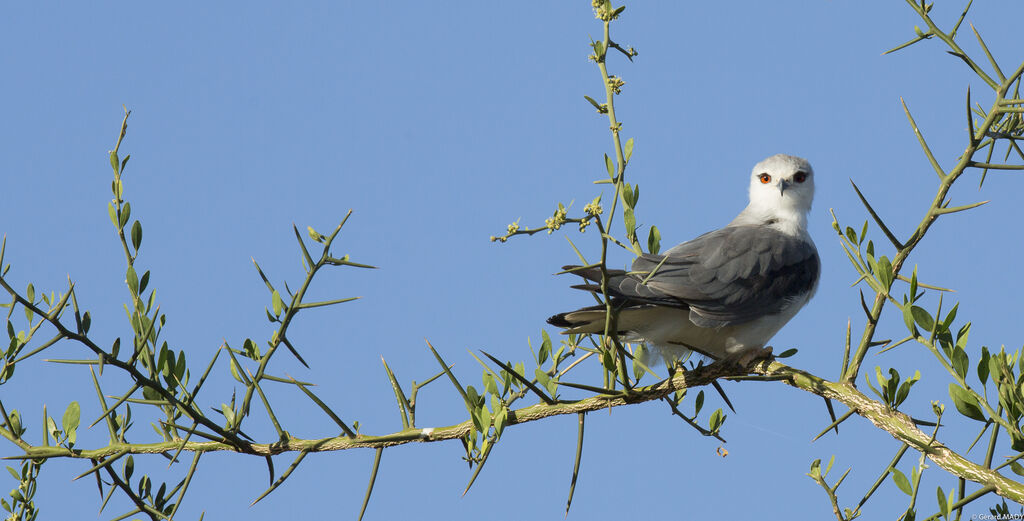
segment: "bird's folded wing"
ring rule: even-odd
[[[713,327],[746,322],[762,316],[781,312],[796,299],[813,288],[819,273],[819,260],[814,245],[800,238],[787,235],[765,226],[731,226],[708,233],[668,250],[664,255],[645,254],[635,260],[629,278],[634,281],[634,287],[620,278],[617,285],[622,297],[640,303],[663,304],[668,299],[675,299],[691,308],[691,320],[701,327]]]

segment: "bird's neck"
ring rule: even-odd
[[[788,235],[807,237],[807,216],[805,210],[787,206],[773,206],[769,207],[751,202],[729,225],[753,225],[768,226]]]

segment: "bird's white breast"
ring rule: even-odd
[[[745,323],[714,328],[706,328],[695,325],[689,318],[689,310],[664,307],[657,307],[623,311],[619,317],[620,328],[628,329],[633,333],[627,340],[646,343],[655,350],[672,359],[684,358],[692,350],[716,359],[721,359],[744,350],[763,347],[812,297],[817,283],[811,290],[792,298],[780,313],[765,315]]]

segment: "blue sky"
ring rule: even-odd
[[[487,241],[514,220],[540,226],[559,202],[583,204],[597,195],[603,154],[612,150],[607,124],[582,98],[603,93],[587,44],[601,29],[587,2],[539,2],[224,4],[24,4],[6,6],[0,29],[2,83],[0,229],[6,236],[11,281],[57,291],[70,273],[102,344],[127,333],[123,258],[105,211],[111,173],[107,159],[125,106],[133,111],[122,151],[133,155],[125,174],[126,195],[146,232],[139,264],[153,271],[152,283],[168,320],[164,338],[187,353],[195,377],[221,342],[270,337],[263,310],[271,302],[249,259],[253,256],[275,282],[299,282],[302,270],[290,226],[328,231],[351,209],[355,210],[335,249],[381,270],[328,272],[314,287],[314,299],[362,295],[362,301],[300,315],[291,335],[313,370],[279,355],[271,371],[318,383],[317,393],[365,433],[388,433],[402,426],[379,358],[384,357],[403,383],[425,379],[437,370],[423,339],[437,347],[467,384],[479,381],[480,368],[467,351],[485,350],[505,359],[526,360],[548,316],[589,302],[555,271],[576,259],[564,235],[595,256],[597,236],[568,229],[498,245]],[[815,167],[817,192],[810,226],[824,265],[817,297],[771,343],[800,350],[790,363],[830,379],[837,376],[846,321],[864,327],[852,272],[830,227],[829,209],[858,230],[867,216],[848,183],[852,177],[901,237],[913,230],[934,194],[936,180],[902,112],[902,95],[943,166],[951,166],[965,143],[964,97],[969,84],[981,105],[990,105],[988,90],[935,40],[883,57],[882,52],[913,37],[916,15],[900,2],[630,3],[612,38],[641,52],[633,64],[615,57],[609,68],[627,82],[616,107],[626,136],[637,142],[627,178],[641,186],[639,222],[658,225],[666,247],[725,224],[744,206],[751,165],[779,151],[807,157]],[[828,517],[828,499],[805,474],[812,459],[836,456],[836,469],[854,468],[839,494],[844,505],[855,505],[899,446],[859,417],[844,424],[841,436],[808,441],[829,422],[820,399],[776,383],[723,383],[739,413],[729,415],[724,431],[729,457],[715,455],[719,442],[698,435],[656,403],[589,414],[581,475],[570,519],[694,518]],[[428,519],[552,519],[562,516],[573,462],[576,418],[564,417],[508,429],[471,492],[459,497],[470,475],[458,443],[405,446],[385,451],[367,520],[415,515]],[[979,189],[972,173],[953,192],[954,205],[993,199],[985,208],[942,219],[911,258],[923,281],[957,289],[961,318],[973,321],[970,350],[1021,346],[1016,294],[1023,275],[1007,267],[1022,250],[1017,235],[1019,178],[996,173]],[[309,456],[288,482],[257,506],[247,506],[268,483],[263,460],[228,454],[206,455],[180,513],[183,519],[205,519],[348,518],[357,514],[373,459],[371,450]],[[82,402],[84,419],[99,415],[87,370],[25,361],[2,393],[5,406],[22,410],[35,437],[43,403],[57,416],[72,398]],[[37,499],[46,518],[69,518],[99,507],[94,481],[69,479],[87,468],[81,461],[46,463]],[[907,345],[864,363],[925,374],[903,409],[927,418],[932,398],[948,403],[947,378],[923,347]],[[1019,2],[979,3],[970,17],[1006,69],[1018,65]],[[333,435],[334,424],[294,389],[277,387],[275,409],[296,437]],[[440,380],[420,393],[418,424],[441,426],[466,420],[465,410],[452,388]],[[908,499],[888,481],[865,510],[867,518],[894,517]],[[934,487],[956,484],[933,466],[925,475],[921,513],[935,512]],[[211,407],[229,399],[234,383],[223,363],[205,396]],[[976,434],[976,423],[957,418],[945,433],[947,443],[961,450]],[[903,337],[902,319],[891,308],[879,328],[879,338]],[[185,471],[153,459],[144,470],[175,483]],[[962,4],[937,1],[933,13],[946,27],[958,17]],[[248,429],[272,439],[273,431],[257,407]],[[83,355],[70,343],[51,349],[53,359]],[[102,445],[106,433],[80,433],[80,446]],[[125,380],[107,375],[105,391],[124,392]],[[966,26],[961,37],[964,47],[982,57]],[[106,518],[128,509],[120,498],[111,501]],[[153,435],[140,420],[135,437]],[[988,512],[986,500],[964,512]]]

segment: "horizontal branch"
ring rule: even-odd
[[[923,453],[940,467],[954,475],[993,489],[998,495],[1019,503],[1024,502],[1024,484],[1008,479],[996,471],[977,464],[961,456],[918,428],[910,417],[900,412],[891,410],[884,404],[869,398],[850,384],[826,381],[811,374],[772,361],[767,367],[761,366],[753,368],[756,373],[774,376],[785,375],[791,377],[783,380],[789,385],[842,403],[897,439]]]
[[[508,416],[508,424],[523,424],[554,416],[576,414],[661,399],[676,391],[708,385],[718,378],[758,374],[782,381],[791,386],[843,404],[895,438],[923,453],[940,467],[955,475],[993,489],[998,495],[1017,502],[1024,502],[1024,484],[1008,479],[992,469],[986,468],[963,457],[919,429],[910,417],[864,395],[851,384],[828,381],[806,372],[777,362],[754,361],[745,367],[734,362],[720,361],[688,371],[680,371],[673,377],[650,386],[637,388],[617,395],[603,395],[572,402],[543,403],[511,411]],[[268,444],[252,444],[246,447],[246,453],[257,455],[272,455],[288,452],[321,452],[365,448],[381,448],[416,442],[433,442],[458,439],[468,436],[474,427],[471,419],[458,424],[445,427],[408,429],[381,436],[360,435],[354,438],[343,436],[319,439],[292,439]],[[195,452],[238,451],[238,447],[222,442],[169,441],[149,444],[116,444],[93,450],[71,449],[52,446],[35,446],[28,448],[25,455],[6,459],[49,458],[61,457],[87,459],[100,459],[124,453],[139,454],[169,453],[181,450]]]
[[[750,374],[749,368],[728,362],[717,362],[688,371],[680,371],[672,378],[647,387],[641,387],[617,394],[596,396],[577,401],[534,405],[509,412],[507,424],[523,424],[553,416],[575,414],[661,399],[679,390],[708,385],[717,378]],[[459,439],[469,435],[473,428],[472,420],[446,427],[408,429],[381,436],[360,435],[352,439],[347,436],[318,439],[303,439],[291,438],[285,441],[263,444],[249,444],[244,453],[264,456],[297,451],[323,452],[362,448],[379,448],[415,442],[432,442]],[[174,452],[180,450],[196,452],[238,451],[238,447],[222,442],[169,441],[149,444],[114,444],[94,450],[75,449],[53,446],[34,446],[26,450],[26,454],[7,459],[48,458],[60,457],[88,459],[104,458],[126,450],[132,454],[150,454]]]

